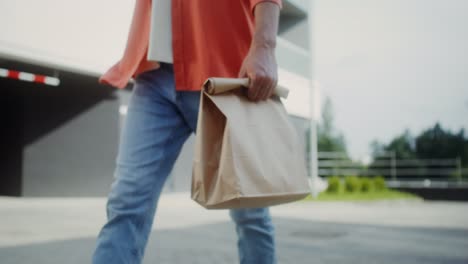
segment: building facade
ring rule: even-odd
[[[21,2],[15,3],[3,2],[0,6],[0,20],[5,20],[13,26],[0,37],[0,84],[2,92],[0,110],[7,118],[0,131],[1,150],[0,155],[1,174],[0,195],[21,196],[104,196],[108,193],[113,177],[121,126],[125,119],[125,111],[131,91],[131,84],[127,89],[119,90],[97,84],[97,78],[108,66],[113,64],[123,48],[126,32],[118,32],[115,38],[110,35],[102,39],[103,45],[98,52],[90,55],[80,55],[78,48],[87,45],[82,39],[78,46],[77,40],[57,39],[55,35],[64,35],[73,28],[89,40],[94,36],[97,43],[102,32],[88,32],[65,19],[68,11],[72,20],[85,19],[111,23],[102,19],[100,9],[113,2],[109,0],[98,3],[88,0],[81,2],[73,12],[64,6],[58,6],[56,12],[52,12],[49,21],[42,19],[40,23],[51,23],[42,25],[26,24],[26,17],[31,21],[42,12]],[[277,59],[279,67],[279,83],[290,89],[290,96],[284,103],[301,138],[305,143],[305,133],[309,117],[308,95],[310,66],[308,27],[308,1],[283,0],[284,6],[281,12],[277,50]],[[165,191],[188,191],[190,187],[192,157],[194,139],[193,135],[186,143],[166,185]],[[132,1],[116,4],[116,13],[109,20],[116,19],[128,27],[131,19],[128,11]],[[57,79],[59,83],[51,84],[41,82],[41,78],[33,76],[44,76]],[[118,39],[120,44],[109,47],[109,39]],[[98,31],[106,26],[94,23],[92,28]],[[43,31],[41,35],[34,35],[34,26]],[[85,12],[87,4],[94,7],[92,12]],[[61,4],[56,1],[49,1],[54,5]],[[58,24],[64,18],[63,25]],[[47,2],[40,5],[47,7]]]

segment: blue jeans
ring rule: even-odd
[[[114,177],[107,203],[107,222],[102,228],[97,239],[97,243],[93,258],[95,264],[141,263],[156,211],[157,203],[166,180],[176,160],[185,141],[196,129],[200,92],[192,91],[175,91],[174,84],[174,76],[172,64],[161,63],[161,68],[145,72],[137,76],[134,89],[132,93],[123,130],[121,136]],[[236,225],[240,262],[248,264],[276,263],[274,239],[274,230],[268,208],[247,209],[231,210],[230,215]]]

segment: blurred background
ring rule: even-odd
[[[280,259],[285,263],[394,263],[396,256],[403,263],[468,263],[468,240],[468,136],[465,131],[468,127],[468,2],[464,0],[314,0],[283,0],[276,53],[279,69],[279,82],[292,91],[284,102],[303,144],[306,161],[317,158],[321,194],[297,203],[276,207]],[[119,136],[133,84],[122,90],[98,84],[97,78],[121,57],[125,46],[134,4],[131,0],[72,1],[56,0],[0,1],[0,92],[0,110],[5,120],[0,131],[0,213],[0,263],[23,263],[38,255],[44,263],[58,263],[64,260],[81,263],[91,254],[94,239],[104,220],[104,202],[112,181]],[[149,247],[158,248],[145,259],[171,263],[236,263],[234,233],[224,227],[230,224],[225,213],[203,211],[189,200],[193,137],[187,142],[166,185],[156,230],[162,238],[151,242]],[[317,123],[317,154],[312,158],[309,140],[311,119]],[[209,236],[213,241],[195,247],[197,236]],[[186,244],[177,244],[174,237],[186,237]],[[52,261],[49,255],[58,250],[64,252]],[[220,239],[231,246],[216,247]],[[79,250],[69,258],[74,248]]]

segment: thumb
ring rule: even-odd
[[[247,77],[247,76],[244,66],[242,66],[239,72],[238,77],[238,78],[242,78]]]

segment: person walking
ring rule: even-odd
[[[130,79],[134,78],[134,85],[128,107],[126,119],[121,133],[115,171],[106,206],[107,221],[99,232],[92,260],[93,264],[141,263],[152,226],[157,204],[166,179],[170,173],[184,143],[190,135],[196,131],[201,86],[207,77],[248,77],[250,81],[247,97],[253,101],[265,100],[271,96],[277,83],[277,68],[275,52],[279,15],[283,3],[279,0],[136,0],[131,24],[124,53],[121,59],[99,78],[99,82],[119,88],[126,88]],[[249,209],[230,209],[230,215],[235,224],[238,237],[238,251],[241,264],[269,264],[276,263],[274,228],[268,208],[253,208]]]

